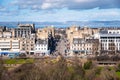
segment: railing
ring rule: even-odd
[[[112,61],[96,61],[98,62],[94,62],[99,66],[114,66],[118,64],[120,62]]]

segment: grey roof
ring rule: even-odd
[[[120,37],[120,34],[118,33],[111,33],[113,34],[108,33],[108,30],[104,30],[100,31],[100,37]]]
[[[86,39],[86,42],[89,43],[99,43],[99,39]]]
[[[76,44],[84,43],[85,42],[83,38],[73,38],[73,43]]]
[[[107,30],[104,30],[100,31],[100,34],[108,34],[108,31]]]
[[[100,37],[120,37],[120,34],[100,34]]]
[[[42,39],[38,39],[36,42],[36,44],[48,44],[48,40],[47,39],[43,40]]]
[[[83,43],[81,44],[88,43],[98,43],[100,41],[97,39],[89,39],[77,38],[73,38],[73,44],[79,44]]]

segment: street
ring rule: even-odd
[[[56,51],[55,49],[55,54],[60,54],[64,56],[65,54],[66,47],[65,44],[64,38],[62,38],[58,41],[60,42],[57,42]]]

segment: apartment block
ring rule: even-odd
[[[77,26],[74,26],[70,27],[66,29],[67,39],[70,40],[71,40],[76,37],[77,38],[88,38],[93,37],[91,36],[97,33],[99,33],[100,29],[98,28],[92,28],[86,27],[86,26],[82,28],[82,27]]]
[[[0,55],[3,56],[7,56],[11,58],[15,57],[15,56],[19,55],[20,49],[20,39],[18,38],[0,38]]]
[[[120,29],[107,29],[109,30],[104,30],[100,31],[99,36],[100,46],[101,44],[100,51],[102,53],[112,53],[116,54],[114,53],[120,52]]]
[[[51,27],[46,27],[42,29],[41,28],[37,29],[36,34],[37,39],[45,39],[50,37],[54,37],[55,36],[55,32],[54,27],[53,27],[49,26]]]
[[[34,54],[34,50],[35,42],[35,34],[31,34],[30,37],[31,38],[28,38],[24,37],[20,38],[20,53],[24,53],[30,55],[30,54]]]
[[[78,42],[79,42],[79,39],[80,41],[83,40],[81,43],[81,46],[82,46],[82,42],[85,43],[87,42],[85,41],[86,39],[94,39],[94,36],[95,34],[99,33],[100,29],[99,28],[90,28],[85,26],[85,27],[73,26],[66,29],[67,39],[68,40],[67,48],[69,53],[73,53],[71,52],[72,49],[72,51],[75,50],[73,48],[71,48],[73,46],[73,43],[75,39],[77,40],[78,39]],[[84,50],[81,47],[80,50]],[[93,50],[92,48],[91,50]],[[89,53],[91,53],[89,52]],[[80,39],[81,39],[81,40]],[[91,44],[91,43],[90,43]],[[76,48],[75,49],[76,49]]]
[[[99,48],[98,44],[99,46],[99,40],[97,39],[89,39],[77,38],[73,38],[73,41],[71,45],[70,46],[70,50],[72,54],[72,55],[77,54],[81,55],[82,54],[86,55],[89,54],[93,54],[97,52],[98,52],[98,46]]]
[[[50,50],[49,46],[48,39],[37,39],[35,46],[35,54],[39,56],[42,55],[46,55],[50,54]]]

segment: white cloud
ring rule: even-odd
[[[50,3],[43,3],[41,7],[41,9],[48,9],[52,7],[52,4]]]
[[[48,20],[47,19],[50,21],[53,20],[59,20],[57,21],[65,20],[63,21],[74,20],[104,20],[102,19],[107,20],[111,18],[111,20],[120,19],[120,9],[118,10],[120,7],[119,2],[120,4],[120,0],[11,0],[10,6],[6,6],[6,4],[4,7],[0,7],[0,16],[5,15],[12,15],[14,16],[19,14],[20,18],[22,13],[23,15],[22,19],[24,17],[25,17],[29,19],[29,17],[33,16],[32,20],[33,19],[36,17],[37,13],[39,17],[41,14],[40,19]],[[48,13],[49,11],[53,12],[54,13]],[[96,8],[98,10],[93,10]],[[55,10],[57,12],[54,12]],[[68,10],[63,10],[66,9]],[[44,16],[43,14],[44,11]],[[27,16],[30,15],[32,16]],[[110,10],[111,9],[113,10]],[[38,20],[38,17],[37,18]]]
[[[26,8],[34,9],[31,7],[36,6],[37,10],[39,6],[39,10],[40,10],[44,9],[42,10],[49,9],[57,9],[66,8],[76,10],[78,10],[83,9],[81,10],[86,9],[92,9],[98,7],[102,9],[109,8],[120,8],[120,4],[119,6],[120,0],[25,0],[27,1],[23,0],[15,0],[11,3],[14,4],[21,8],[22,7],[25,5],[27,6]],[[34,8],[35,10],[35,7]]]
[[[75,0],[75,2],[81,2],[79,3],[83,2],[81,3],[86,2],[96,1],[94,0]]]

